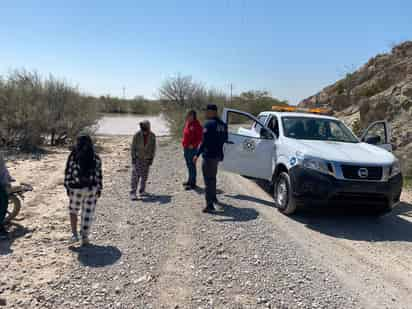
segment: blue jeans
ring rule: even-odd
[[[195,149],[184,148],[184,156],[186,163],[188,171],[188,183],[191,185],[196,185],[196,181],[197,175],[196,166],[193,162],[193,159],[197,152],[197,150]]]

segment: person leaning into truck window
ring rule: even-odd
[[[196,185],[197,175],[196,166],[193,161],[193,158],[196,154],[199,146],[202,140],[203,129],[199,121],[198,122],[196,111],[192,110],[187,113],[183,134],[182,144],[184,152],[184,156],[186,163],[188,171],[188,180],[183,183],[184,187],[188,190],[195,189]]]
[[[101,195],[102,187],[102,165],[101,160],[95,151],[91,137],[86,134],[82,134],[77,139],[76,145],[70,154],[66,165],[64,185],[67,191],[70,201],[69,205],[70,219],[72,231],[72,242],[78,241],[77,226],[78,213],[81,212],[81,226],[80,233],[82,246],[88,245],[90,231],[94,217],[95,209],[97,202]]]
[[[195,157],[192,159],[195,164],[200,155],[203,155],[202,169],[205,185],[206,208],[202,212],[209,213],[215,211],[214,203],[215,205],[217,203],[216,190],[216,180],[219,162],[224,160],[223,147],[228,138],[228,131],[227,126],[218,116],[218,110],[217,106],[213,104],[209,104],[206,109],[206,116],[207,120],[204,125],[203,134],[203,139]]]
[[[136,133],[133,139],[131,150],[132,164],[132,169],[131,188],[130,197],[132,201],[138,200],[136,194],[138,187],[140,181],[140,185],[139,194],[142,196],[146,194],[145,190],[149,172],[150,167],[153,163],[156,151],[156,138],[155,134],[151,130],[151,126],[149,121],[145,120],[140,123],[140,131]]]
[[[1,154],[0,155],[0,240],[3,240],[8,238],[8,233],[3,223],[7,212],[8,204],[8,191],[10,187],[10,183],[12,179],[9,173],[4,160]]]

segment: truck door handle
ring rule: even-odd
[[[224,143],[228,144],[234,144],[234,142],[229,140]]]

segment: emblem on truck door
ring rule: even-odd
[[[366,168],[359,168],[358,172],[358,176],[361,178],[367,178],[368,176],[368,169]]]
[[[254,152],[255,150],[255,142],[251,139],[245,139],[243,143],[243,149],[248,152]]]

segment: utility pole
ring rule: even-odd
[[[233,85],[234,84],[230,83],[230,103],[232,103],[233,93]]]
[[[124,85],[122,89],[123,93],[123,99],[126,99],[126,88]]]

